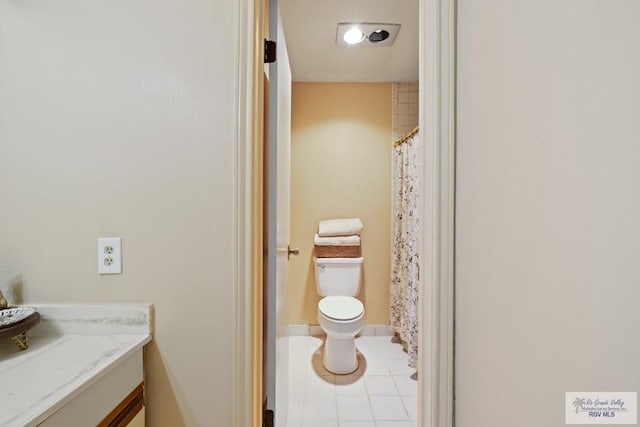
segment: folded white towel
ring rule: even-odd
[[[321,237],[317,234],[315,234],[314,239],[314,244],[318,246],[360,246],[361,242],[359,235],[342,236],[326,237]]]
[[[360,235],[363,228],[363,224],[359,218],[349,218],[345,219],[335,219],[320,221],[319,226],[318,234],[320,237],[343,236],[356,235]]]

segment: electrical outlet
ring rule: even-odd
[[[122,262],[121,237],[115,238],[98,238],[98,274],[122,274]]]

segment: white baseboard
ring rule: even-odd
[[[395,335],[395,333],[392,327],[388,325],[375,325],[375,336],[391,336]]]
[[[308,336],[310,335],[309,330],[309,325],[298,325],[292,324],[294,325],[288,325],[287,328],[287,336]]]
[[[319,325],[292,324],[287,326],[287,336],[322,336],[326,335]],[[387,325],[365,325],[358,336],[393,336],[394,333],[391,327]]]
[[[358,335],[359,336],[375,336],[376,331],[377,327],[376,325],[365,325],[362,329]]]
[[[319,325],[309,325],[309,335],[318,337],[319,336],[325,336],[326,334]]]

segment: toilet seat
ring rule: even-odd
[[[347,321],[355,319],[363,315],[364,311],[364,306],[359,300],[353,297],[345,296],[328,296],[321,299],[318,305],[319,312],[327,318],[339,321]]]

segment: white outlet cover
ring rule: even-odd
[[[122,274],[122,251],[121,240],[120,236],[115,238],[98,238],[98,274]]]

